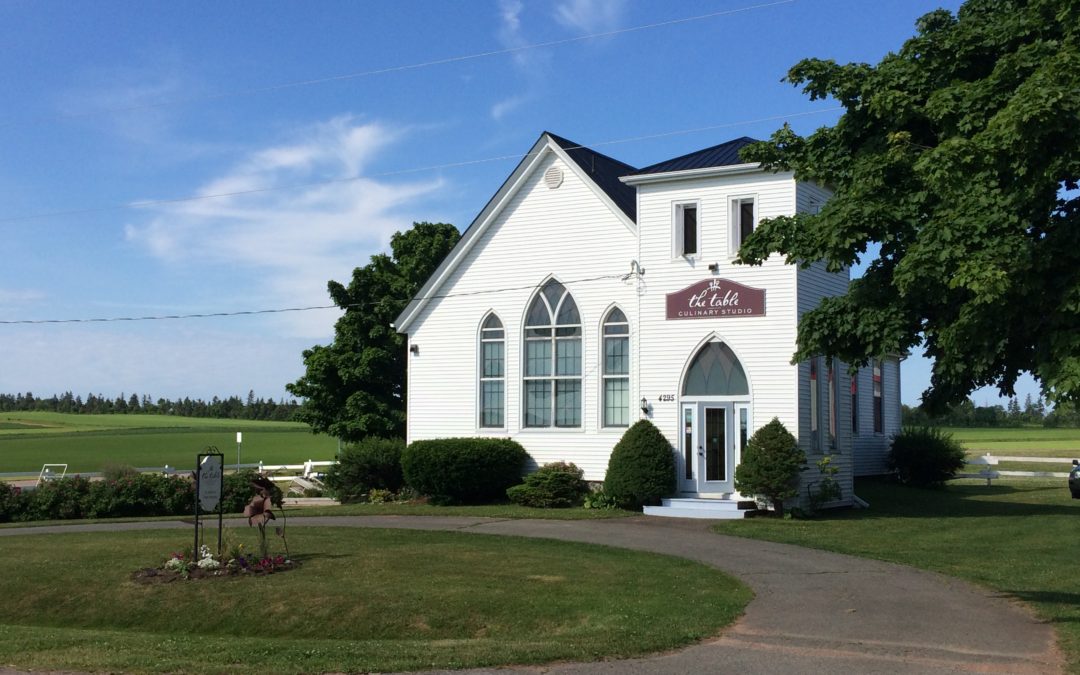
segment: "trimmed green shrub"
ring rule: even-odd
[[[642,419],[629,428],[614,448],[610,457],[604,484],[604,492],[624,508],[639,509],[644,505],[658,504],[662,498],[674,493],[676,486],[675,463],[672,446],[662,433],[651,421]]]
[[[356,443],[348,445],[342,450],[337,462],[330,469],[326,478],[326,485],[342,503],[358,502],[365,501],[369,492],[373,490],[384,490],[396,493],[404,486],[401,459],[405,446],[404,440],[369,437]]]
[[[519,505],[542,508],[564,508],[580,505],[589,488],[583,479],[583,471],[572,463],[554,462],[545,465],[525,478],[524,483],[509,488],[506,493],[511,502]]]
[[[223,493],[221,501],[223,513],[240,513],[255,494],[255,490],[251,485],[251,481],[259,475],[254,469],[247,469],[231,474],[226,474],[223,478]],[[283,494],[280,488],[274,483],[271,499],[273,505],[280,508],[283,500]]]
[[[774,419],[756,431],[748,441],[741,462],[735,472],[735,488],[742,494],[760,496],[770,503],[778,515],[784,515],[784,501],[797,496],[799,473],[806,469],[806,457],[795,438],[778,419]]]
[[[964,466],[966,462],[964,450],[960,443],[947,432],[935,427],[908,427],[894,437],[887,458],[887,468],[894,473],[900,483],[918,487],[937,487],[955,476]]]
[[[527,454],[521,445],[510,439],[465,437],[415,441],[407,447],[402,455],[402,469],[407,484],[436,503],[487,503],[506,500],[506,489],[520,482]]]

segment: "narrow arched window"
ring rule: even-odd
[[[501,428],[505,426],[505,334],[503,324],[496,315],[491,313],[483,323],[480,333],[480,381],[479,412],[480,426],[486,428]]]
[[[580,315],[572,297],[562,284],[552,279],[545,283],[527,310],[524,343],[525,364],[524,381],[524,418],[526,427],[581,427],[582,353],[582,331]]]
[[[602,370],[603,388],[603,426],[608,427],[629,427],[630,411],[630,391],[629,380],[630,366],[629,323],[624,313],[619,308],[613,308],[607,316],[603,324],[603,366]]]

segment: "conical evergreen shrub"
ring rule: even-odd
[[[629,428],[614,448],[610,457],[604,484],[604,492],[617,500],[623,508],[639,509],[644,505],[658,504],[661,498],[674,493],[676,485],[675,464],[672,445],[651,421],[642,419]]]
[[[797,496],[799,473],[806,469],[806,457],[795,438],[776,417],[770,422],[756,431],[748,441],[740,464],[735,471],[735,487],[741,494],[760,496],[766,499],[774,508],[778,515],[783,515],[784,501]]]

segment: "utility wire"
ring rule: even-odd
[[[160,108],[284,90],[399,72],[517,53],[529,50],[552,47],[647,30],[699,21],[793,3],[797,0],[777,0],[770,2],[703,14],[585,35],[463,55],[454,56],[423,62],[393,66],[338,75],[221,92],[214,94],[149,103],[54,115],[34,118],[30,122],[80,118],[116,113]],[[0,128],[18,125],[19,121],[0,122]]]
[[[522,160],[532,157],[533,153],[506,155],[395,170],[367,175],[238,191],[153,200],[142,200],[107,206],[47,212],[0,218],[0,223],[18,222],[56,217],[92,214],[222,198],[324,186],[430,171],[455,168],[507,160]],[[573,146],[565,150],[584,149],[702,132],[820,114],[842,110],[842,105],[814,110],[705,126],[603,141],[586,145]]]
[[[0,320],[0,325],[24,325],[90,323],[133,322],[247,316],[331,309],[340,309],[345,310],[360,306],[357,302],[344,305],[330,305],[231,311],[227,312],[200,313],[146,316],[91,318]],[[511,291],[539,289],[544,282],[536,284],[455,293],[435,294],[426,296],[414,297],[414,301],[483,295]],[[642,273],[634,271],[628,274],[613,274],[560,282],[565,286],[611,279],[625,280]]]

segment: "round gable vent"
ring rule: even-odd
[[[564,177],[562,169],[556,166],[552,166],[544,173],[544,184],[550,189],[556,189],[562,184]]]

